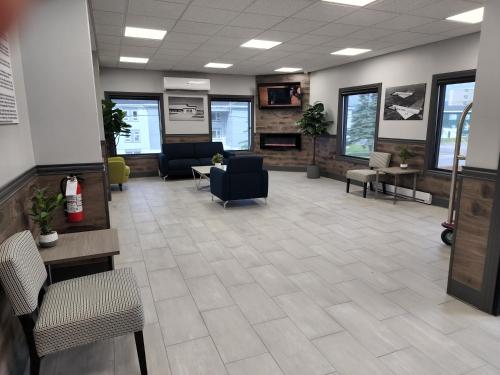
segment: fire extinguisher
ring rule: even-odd
[[[66,177],[61,180],[60,185],[62,194],[66,197],[65,206],[65,213],[67,217],[67,221],[71,223],[81,222],[84,218],[83,206],[82,193],[81,183],[83,179],[75,175],[71,175]]]

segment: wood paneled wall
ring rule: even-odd
[[[133,156],[125,156],[126,164],[130,167],[131,173],[130,178],[139,177],[158,176],[158,155],[135,155]]]
[[[180,135],[166,134],[164,140],[165,143],[180,143],[201,142],[210,142],[211,140],[210,134],[188,134]]]
[[[29,218],[28,212],[31,205],[30,201],[33,191],[37,187],[47,187],[54,192],[59,192],[59,181],[73,171],[81,175],[86,180],[83,184],[83,201],[85,213],[85,219],[82,223],[74,224],[67,224],[62,207],[55,215],[54,228],[61,233],[94,229],[104,229],[109,227],[109,220],[103,164],[91,165],[44,166],[30,170],[11,183],[4,186],[0,189],[0,243],[14,233],[28,229],[36,236],[38,231]],[[3,292],[0,287],[0,375],[18,375],[22,374],[27,363],[27,349],[21,328]]]

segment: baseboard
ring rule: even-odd
[[[265,168],[272,171],[276,171],[293,172],[305,172],[307,167],[303,166],[304,167],[283,166],[276,166],[268,165],[264,165],[264,169]]]

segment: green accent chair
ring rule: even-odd
[[[130,174],[130,167],[126,165],[123,157],[109,157],[108,160],[109,184],[118,184],[121,192],[123,189],[123,184],[127,182],[129,178]]]

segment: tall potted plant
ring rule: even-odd
[[[316,141],[317,137],[326,134],[329,123],[326,119],[326,114],[324,106],[322,102],[316,102],[313,106],[309,105],[304,112],[302,117],[296,124],[304,135],[312,137],[313,143],[313,155],[312,164],[307,167],[307,178],[320,178],[320,172],[319,168],[316,164]]]
[[[107,147],[109,156],[116,156],[116,147],[119,141],[120,136],[130,137],[131,125],[127,124],[123,119],[127,116],[126,112],[116,107],[116,103],[108,99],[102,100],[103,121]]]
[[[50,195],[45,187],[42,189],[38,188],[34,190],[34,195],[32,198],[32,207],[29,213],[33,220],[40,227],[39,243],[41,247],[52,247],[56,245],[58,238],[57,232],[52,229],[51,225],[54,210],[62,205],[64,201],[64,196],[60,193],[56,195]]]

